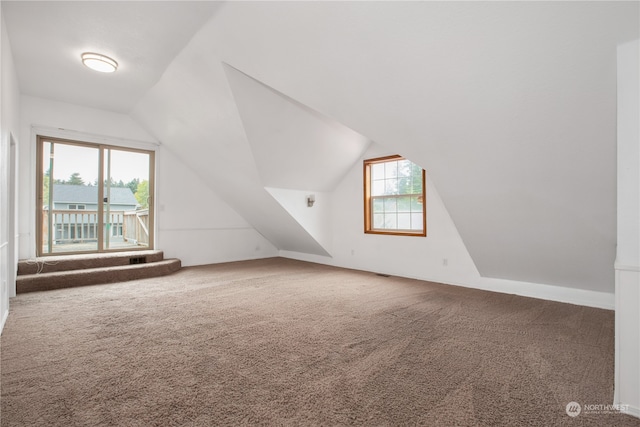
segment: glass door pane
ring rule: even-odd
[[[98,183],[99,149],[85,146],[45,140],[41,145],[40,161],[41,167],[41,174],[39,194],[40,210],[40,249],[42,254],[55,254],[94,251],[98,250],[98,235],[99,231],[98,216],[99,199],[97,183]]]
[[[104,249],[149,248],[152,240],[150,214],[150,171],[151,157],[149,153],[111,148],[104,148],[104,238]]]

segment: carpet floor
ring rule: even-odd
[[[278,258],[185,268],[171,276],[120,283],[23,294],[11,300],[10,314],[1,338],[1,426],[149,426],[286,425],[309,426],[359,425],[374,426],[553,426],[557,425],[640,426],[640,420],[602,408],[613,400],[614,342],[614,312],[604,310],[374,274]],[[567,416],[566,407],[572,400],[582,405],[577,417]]]

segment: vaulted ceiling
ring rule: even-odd
[[[2,1],[3,16],[11,42],[21,93],[122,113],[129,113],[141,98],[160,78],[165,69],[201,26],[213,16],[220,4],[216,2],[198,1],[194,2],[170,1]],[[90,73],[80,62],[80,54],[87,52],[98,52],[117,59],[119,66],[117,74]]]
[[[372,140],[426,167],[482,276],[602,290],[611,284],[615,249],[616,45],[640,37],[638,2],[86,2],[1,2],[23,93],[127,113],[162,142],[278,248],[318,254],[330,253],[329,245],[294,218],[284,202],[288,191],[331,191]],[[76,57],[91,45],[120,59],[123,71],[109,76],[85,76]],[[48,59],[46,67],[36,65],[40,56]]]

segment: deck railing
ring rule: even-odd
[[[142,210],[124,212],[123,233],[124,240],[140,245],[149,245],[149,209],[144,209]]]
[[[52,239],[54,244],[63,244],[93,242],[97,241],[98,235],[98,212],[94,210],[81,210],[55,209],[51,212]],[[137,211],[110,211],[104,222],[104,226],[109,232],[110,239],[118,239],[140,245],[148,245],[149,241],[149,211],[146,209]],[[43,236],[49,236],[49,210],[43,210]]]

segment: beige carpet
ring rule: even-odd
[[[19,295],[11,301],[11,311],[1,339],[2,426],[180,426],[263,425],[468,426],[640,425],[640,420],[625,415],[584,410],[587,405],[610,405],[613,395],[614,312],[360,272],[277,258],[184,269],[168,277]],[[582,404],[582,413],[572,419],[564,410],[571,400]]]

